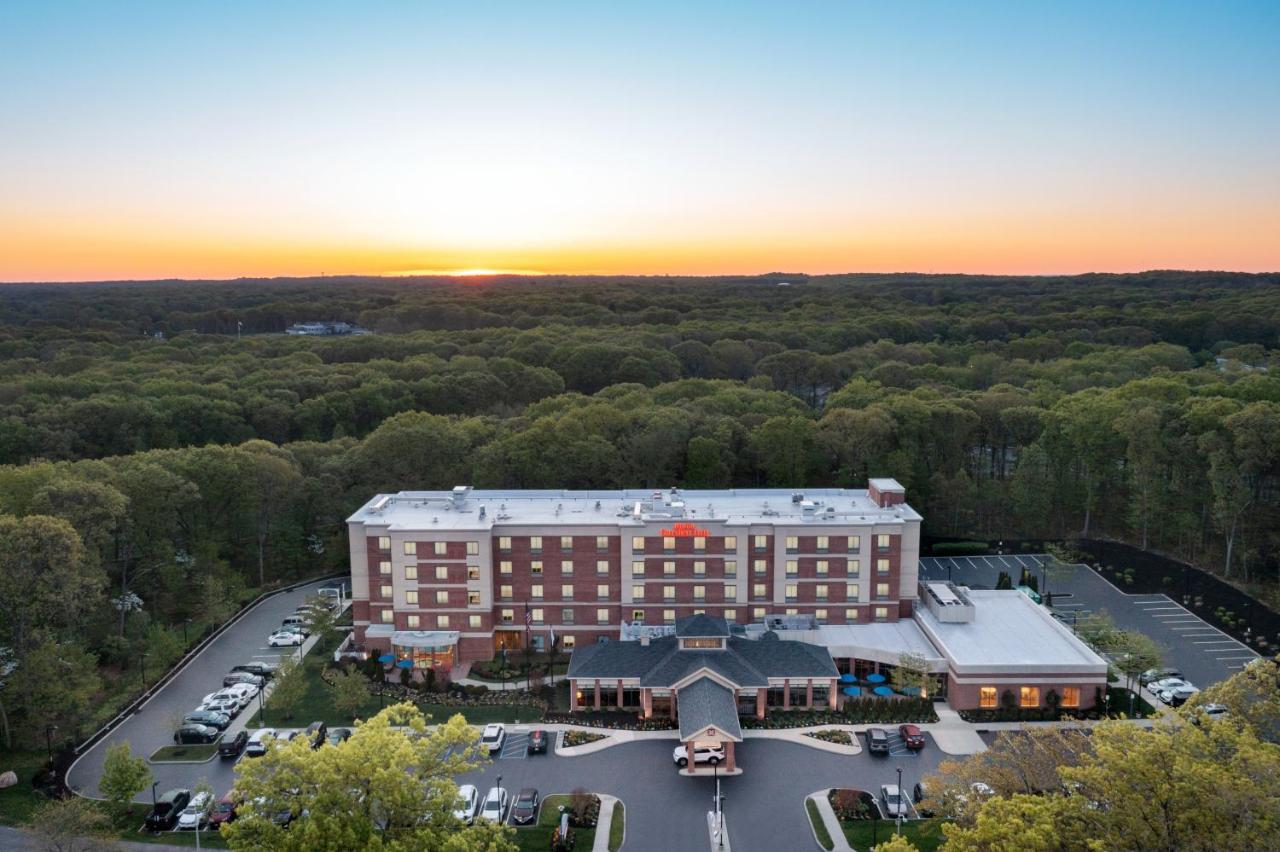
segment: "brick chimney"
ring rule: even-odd
[[[905,488],[894,479],[888,478],[874,478],[868,480],[868,496],[878,507],[885,508],[905,503]]]

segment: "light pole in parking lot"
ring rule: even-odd
[[[184,646],[184,650],[189,647],[188,632],[188,626],[192,620],[191,618],[186,618],[183,622]]]
[[[905,807],[905,798],[903,794],[902,783],[902,768],[900,765],[897,769],[897,784],[898,802],[897,813],[895,814],[896,820],[896,833],[900,835],[901,831],[902,818]]]
[[[263,727],[267,727],[267,723],[265,715],[265,700],[264,696],[266,683],[264,682],[261,687],[259,687],[257,695],[258,695],[260,707],[260,722]]]
[[[50,766],[52,769],[53,762],[51,741],[53,733],[59,729],[56,725],[48,724],[45,728],[47,749]]]
[[[157,802],[156,791],[158,785],[158,781],[153,781],[151,788],[153,804],[153,810]]]
[[[141,675],[142,684],[144,691],[147,689],[145,666],[145,660],[149,655],[144,652],[139,655]]]

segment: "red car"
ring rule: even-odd
[[[904,724],[899,726],[899,733],[908,749],[917,750],[925,748],[925,738],[923,733],[918,726],[911,724]]]
[[[208,824],[210,828],[215,829],[222,824],[232,821],[236,818],[237,801],[230,795],[223,797],[218,801],[210,815]]]

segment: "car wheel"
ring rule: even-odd
[[[708,762],[710,765],[715,766],[719,764],[720,760],[718,757],[714,757],[709,758]]]
[[[687,767],[688,763],[687,758],[681,758],[677,760],[677,767],[683,768]]]

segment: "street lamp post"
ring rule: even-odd
[[[258,693],[260,708],[260,722],[263,727],[267,727],[267,723],[265,715],[265,699],[264,697],[266,684],[265,683],[259,688]]]
[[[153,781],[151,788],[153,803],[153,810],[157,802],[156,790],[158,785],[158,781]]]
[[[898,804],[896,816],[896,833],[901,834],[902,815],[905,801],[902,786],[902,769],[899,765],[897,768],[897,782]]]
[[[144,691],[147,689],[145,666],[145,660],[149,655],[144,652],[139,655],[140,663],[140,667],[142,684]]]
[[[189,647],[188,630],[188,625],[191,623],[192,619],[186,617],[183,622],[184,648]]]
[[[51,743],[52,739],[52,734],[59,729],[56,725],[48,724],[45,729],[47,749],[50,766],[52,768],[53,761],[52,752],[52,747]]]

